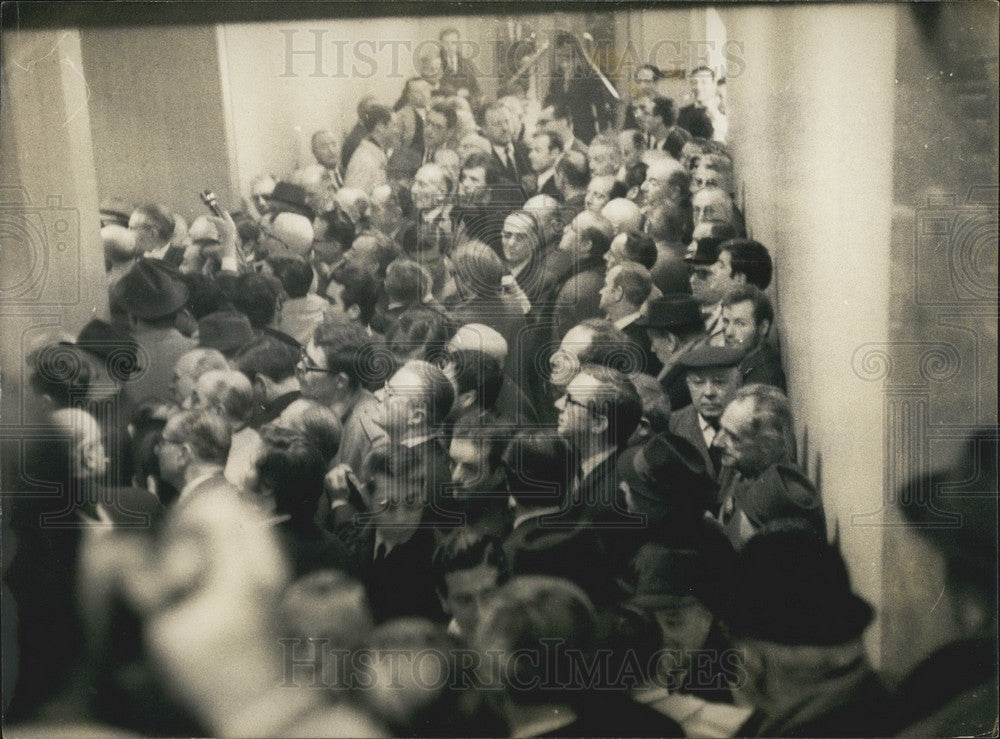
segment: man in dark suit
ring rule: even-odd
[[[185,247],[171,242],[177,225],[174,218],[164,207],[154,204],[146,204],[135,209],[129,219],[129,229],[135,233],[137,253],[147,258],[158,259],[175,268],[179,267],[183,259]]]
[[[555,181],[556,165],[563,152],[562,139],[556,134],[543,131],[535,134],[531,139],[528,155],[531,168],[536,177],[536,185],[534,189],[534,194],[541,194],[550,196],[558,200],[562,198]]]
[[[396,457],[404,456],[421,469],[428,489],[428,510],[424,520],[427,524],[445,526],[459,525],[462,518],[456,514],[449,502],[451,496],[448,491],[451,480],[447,455],[439,437],[439,431],[454,403],[454,388],[441,369],[425,360],[409,360],[386,383],[379,397],[378,422],[385,430]]]
[[[514,141],[515,129],[515,122],[511,111],[500,102],[494,102],[485,109],[483,131],[491,145],[491,155],[503,176],[512,182],[520,184],[523,177],[532,173],[526,147],[523,143]]]
[[[770,299],[756,285],[746,284],[729,291],[721,301],[723,333],[726,345],[742,348],[744,355],[738,367],[744,384],[761,383],[772,385],[787,393],[785,376],[777,350],[766,340],[774,321],[774,312]]]
[[[380,622],[401,617],[423,617],[442,623],[444,615],[435,590],[436,581],[431,565],[436,542],[435,531],[430,522],[429,480],[425,460],[407,448],[385,444],[374,447],[366,460],[362,474],[369,480],[372,502],[371,514],[363,514],[336,531],[351,554],[352,573],[364,582],[375,621]]]
[[[599,215],[586,210],[578,214],[564,230],[559,249],[571,255],[573,261],[571,269],[560,284],[553,289],[552,311],[554,324],[553,339],[558,342],[568,330],[585,319],[599,316],[599,292],[604,282],[606,270],[604,255],[608,250],[612,234],[611,222]]]
[[[565,578],[582,588],[593,601],[604,604],[616,602],[621,597],[597,530],[565,518],[570,505],[569,494],[576,476],[572,452],[567,441],[551,431],[520,431],[511,442],[503,456],[506,486],[513,504],[513,529],[504,541],[503,548],[512,575],[547,575]]]
[[[610,268],[606,275],[604,285],[600,291],[600,309],[611,322],[628,336],[637,349],[636,364],[633,371],[641,372],[655,376],[662,368],[662,364],[652,351],[649,337],[646,329],[636,323],[640,321],[642,306],[648,298],[652,288],[652,283],[648,271],[642,266],[634,262],[625,262]]]
[[[609,564],[615,572],[623,570],[640,543],[640,535],[645,528],[645,519],[629,512],[617,479],[617,462],[619,454],[638,425],[642,412],[641,400],[632,382],[622,372],[595,364],[584,364],[556,402],[558,411],[557,430],[570,444],[574,452],[578,473],[578,480],[571,488],[566,509],[556,520],[567,525],[581,523],[598,531]]]
[[[664,365],[657,377],[670,399],[672,409],[676,411],[690,404],[691,398],[684,376],[686,371],[678,364],[685,354],[706,343],[704,325],[698,305],[690,294],[676,293],[649,302],[646,316],[638,324],[648,331],[652,350]]]
[[[689,352],[679,362],[685,373],[685,380],[692,400],[691,404],[671,414],[669,425],[670,432],[684,438],[694,446],[702,457],[710,476],[715,480],[721,470],[720,458],[721,450],[712,444],[719,431],[720,417],[742,382],[738,366],[744,354],[738,347],[720,347],[704,346]]]
[[[480,106],[482,96],[475,71],[474,63],[465,57],[462,52],[463,45],[460,39],[458,30],[454,28],[447,28],[440,32],[442,67],[441,86],[447,93],[467,99],[474,111]]]
[[[479,240],[491,247],[498,255],[502,255],[501,234],[505,218],[523,203],[525,195],[521,185],[504,177],[495,156],[474,151],[464,162],[461,168],[458,186],[458,204],[451,210],[451,216],[455,223],[458,242],[463,237]]]
[[[575,39],[564,35],[556,43],[556,67],[553,71],[547,95],[543,103],[544,107],[552,106],[557,109],[565,108],[571,118],[573,130],[586,146],[596,133],[607,129],[612,124],[613,116],[609,92],[583,59]],[[572,138],[564,137],[567,144],[571,144]]]

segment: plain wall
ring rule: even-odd
[[[197,194],[204,189],[213,189],[224,204],[232,203],[231,180],[223,111],[223,95],[214,27],[206,25],[181,26],[86,28],[81,33],[83,68],[88,85],[93,134],[94,155],[100,199],[115,197],[138,203],[157,202],[189,219],[206,211]]]
[[[755,237],[768,247],[776,264],[774,292],[791,399],[800,438],[808,431],[810,465],[815,475],[816,455],[822,459],[821,487],[830,533],[837,536],[856,590],[880,610],[882,603],[882,530],[879,516],[856,526],[853,515],[879,511],[882,504],[885,425],[881,387],[858,376],[853,366],[855,352],[865,343],[885,343],[889,334],[888,287],[891,279],[889,257],[893,187],[892,168],[895,7],[889,6],[758,7],[721,10],[729,40],[740,43],[745,57],[741,73],[728,76],[730,144],[746,195],[746,220]],[[866,633],[873,657],[878,661],[881,630],[877,624]]]

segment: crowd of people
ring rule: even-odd
[[[5,505],[4,696],[9,722],[94,726],[152,735],[289,736],[863,736],[902,733],[976,733],[996,726],[996,497],[971,499],[962,531],[919,527],[928,506],[903,509],[950,577],[943,607],[954,609],[953,633],[939,634],[941,650],[891,695],[872,667],[861,640],[875,613],[853,588],[814,481],[797,465],[796,431],[770,288],[774,265],[767,246],[747,237],[727,135],[723,81],[708,66],[689,70],[692,101],[682,108],[657,90],[665,73],[649,64],[635,70],[631,101],[617,110],[573,37],[558,38],[548,96],[533,102],[516,80],[494,100],[485,96],[450,28],[392,106],[365,97],[352,131],[313,134],[314,165],[256,178],[241,208],[185,220],[161,205],[107,201],[100,211],[112,317],[32,348],[28,375],[52,433],[26,442],[23,479],[39,485]],[[985,468],[996,490],[996,445],[976,437],[967,455]],[[968,480],[959,463],[940,480]]]

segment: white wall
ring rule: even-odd
[[[811,451],[822,455],[822,490],[829,523],[836,526],[856,589],[878,608],[882,605],[882,516],[885,425],[882,387],[859,377],[853,365],[855,352],[866,343],[884,343],[889,337],[890,236],[893,198],[894,83],[896,10],[894,6],[816,6],[722,9],[729,39],[742,43],[745,55],[744,73],[729,77],[730,143],[745,190],[747,221],[755,237],[770,249],[777,266],[775,293],[791,399],[800,431],[808,427]],[[876,625],[866,634],[874,658],[879,658],[880,627]]]

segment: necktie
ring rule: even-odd
[[[721,470],[722,449],[714,443],[719,430],[719,423],[717,419],[710,420],[706,419],[713,430],[712,439],[708,447],[709,457],[712,463],[713,468],[716,476]]]
[[[519,175],[514,154],[514,149],[512,144],[508,144],[505,152],[509,169],[513,172],[515,181],[518,179]]]

